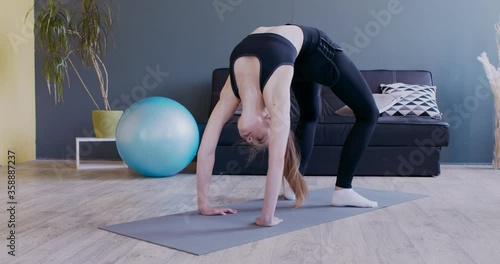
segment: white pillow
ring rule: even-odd
[[[379,109],[379,113],[382,113],[389,109],[394,105],[400,100],[411,93],[412,92],[408,92],[404,91],[402,92],[396,92],[388,94],[373,94],[374,99],[378,109]],[[337,115],[346,116],[354,116],[354,114],[351,108],[346,105],[345,106],[339,109],[335,112]]]
[[[241,116],[242,112],[242,107],[241,103],[240,103],[235,112],[234,115]]]

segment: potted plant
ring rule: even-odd
[[[53,93],[56,103],[63,101],[64,84],[70,85],[68,71],[74,71],[79,80],[97,109],[92,111],[92,118],[96,137],[115,137],[116,124],[124,111],[112,111],[108,99],[108,73],[102,59],[105,55],[108,45],[108,40],[111,36],[113,21],[113,10],[111,0],[72,0],[66,5],[62,0],[49,0],[38,7],[35,22],[35,31],[38,37],[39,45],[46,55],[43,64],[42,72],[47,84],[49,93]],[[99,89],[103,102],[102,107],[99,106],[74,63],[79,63],[95,72],[99,85]]]

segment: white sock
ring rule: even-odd
[[[341,189],[339,190],[334,190],[332,197],[332,206],[343,207],[347,206],[358,207],[371,208],[378,207],[378,202],[369,200],[359,194],[352,189]]]
[[[283,192],[285,199],[290,200],[296,200],[296,196],[291,188],[289,184],[285,178],[283,178],[283,185],[282,183]]]

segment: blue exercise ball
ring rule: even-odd
[[[145,176],[152,177],[166,177],[174,175],[185,169],[193,159],[199,146],[200,135],[196,121],[190,112],[181,104],[171,99],[163,97],[149,97],[137,101],[125,110],[118,123],[116,130],[116,143],[119,154],[125,163],[133,170]]]

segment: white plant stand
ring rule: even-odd
[[[107,138],[85,137],[76,137],[76,168],[77,170],[86,169],[113,169],[128,168],[128,167],[123,161],[119,162],[113,161],[108,161],[105,163],[82,164],[80,162],[80,143],[83,142],[116,142],[116,138]]]

